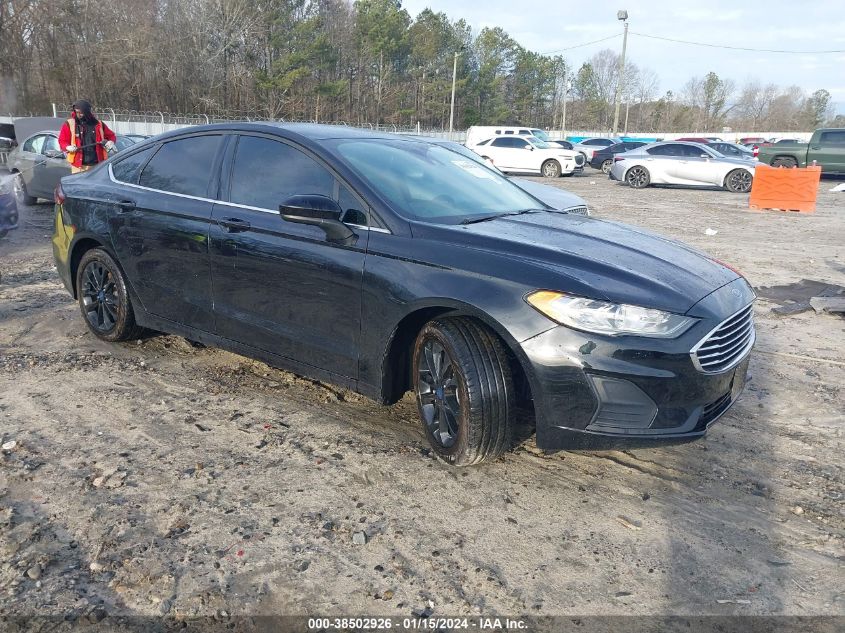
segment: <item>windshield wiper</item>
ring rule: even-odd
[[[464,225],[482,222],[503,217],[514,216],[532,213],[539,213],[547,210],[545,209],[530,208],[526,209],[483,216],[476,218],[468,218],[461,221],[460,224]]]

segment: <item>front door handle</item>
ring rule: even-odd
[[[121,213],[131,211],[135,209],[136,205],[135,201],[129,200],[124,200],[117,203],[117,207]]]
[[[224,218],[219,220],[218,219],[218,224],[226,228],[228,232],[232,233],[237,232],[246,231],[251,228],[250,222],[237,218]]]

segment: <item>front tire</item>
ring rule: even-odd
[[[415,341],[412,360],[413,382],[420,417],[427,439],[438,456],[450,465],[466,466],[497,458],[510,447],[512,418],[515,402],[514,390],[507,351],[497,336],[475,320],[461,317],[437,319],[426,324]]]
[[[562,171],[560,163],[555,160],[551,159],[544,162],[541,167],[541,172],[544,177],[555,178],[559,177]]]
[[[15,176],[13,187],[16,201],[19,205],[33,205],[37,203],[37,198],[29,195],[27,192],[25,183],[22,174],[18,173]]]
[[[96,248],[86,252],[79,263],[76,279],[76,285],[79,305],[83,316],[91,332],[100,339],[111,342],[121,341],[137,338],[143,330],[136,323],[133,309],[123,273],[110,255],[104,249]]]
[[[743,169],[735,169],[728,174],[725,180],[725,188],[729,191],[735,193],[747,193],[751,190],[753,179],[751,173]]]
[[[650,175],[647,169],[643,166],[635,165],[629,169],[625,176],[625,180],[630,187],[637,189],[645,188],[650,184]]]

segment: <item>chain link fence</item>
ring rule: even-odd
[[[107,108],[98,108],[97,113],[99,118],[107,123],[116,133],[125,134],[155,135],[168,131],[196,125],[236,122],[258,122],[263,121],[285,123],[316,123],[352,127],[396,134],[406,134],[423,135],[454,140],[462,142],[465,137],[465,131],[456,131],[450,134],[448,130],[426,128],[421,126],[400,126],[393,124],[351,123],[344,121],[325,121],[283,118],[272,118],[245,112],[230,112],[211,114],[202,114],[190,113],[186,114],[157,111],[138,111]],[[71,111],[69,104],[55,107],[56,117],[69,118]]]

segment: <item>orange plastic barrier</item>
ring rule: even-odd
[[[749,207],[753,210],[774,209],[804,212],[814,212],[821,172],[821,166],[809,166],[805,168],[794,168],[772,167],[765,165],[756,166],[749,202]]]

